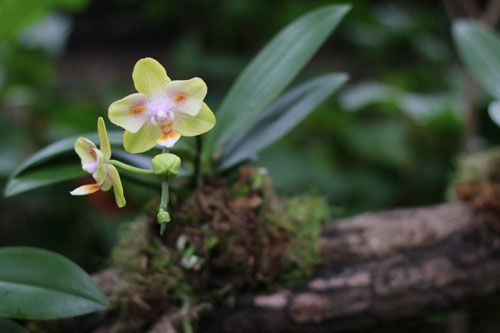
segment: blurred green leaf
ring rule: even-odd
[[[18,0],[3,0],[0,4],[0,26],[0,36],[8,38],[14,37],[25,27],[44,15],[55,9],[77,10],[85,6],[88,0],[30,0],[29,4]]]
[[[44,148],[33,155],[16,169],[9,178],[4,190],[4,196],[8,197],[49,185],[88,175],[82,171],[81,165],[74,150],[74,142],[80,136],[73,136],[56,142]],[[133,164],[134,166],[151,169],[151,157],[140,155],[133,155],[119,150],[112,152],[124,161]],[[133,180],[153,185],[158,183],[158,179],[151,179],[151,177],[143,177],[137,174],[120,170],[127,178]],[[111,145],[121,145],[123,135],[121,131],[110,131],[108,134]],[[81,135],[89,139],[95,143],[99,142],[97,133],[89,133]],[[174,151],[188,149],[187,145],[180,142]],[[187,170],[181,169],[178,176],[183,177],[189,174]]]
[[[379,103],[383,103],[396,104],[403,93],[398,89],[389,85],[373,81],[368,81],[366,82],[362,82],[350,87],[344,91],[340,97],[340,103],[343,108],[352,111],[362,109],[372,104]]]
[[[85,175],[80,164],[76,160],[74,164],[67,163],[60,165],[52,165],[21,174],[10,178],[4,190],[4,196],[8,197],[42,187],[79,177]]]
[[[0,332],[11,333],[29,333],[29,331],[25,329],[25,328],[13,321],[6,319],[4,319],[0,318]]]
[[[498,99],[500,99],[500,37],[492,31],[478,23],[467,20],[459,20],[453,23],[453,35],[460,57],[467,68],[481,84],[485,90]]]
[[[500,101],[495,101],[491,102],[488,108],[488,112],[490,117],[496,125],[500,126]]]
[[[29,169],[62,155],[70,151],[74,151],[74,143],[78,137],[82,136],[87,138],[95,143],[99,143],[97,132],[94,132],[66,138],[53,143],[34,154],[19,166],[13,173],[12,177],[14,177]],[[110,142],[113,145],[121,144],[123,135],[122,131],[110,131],[108,134]]]
[[[368,122],[359,122],[357,125],[346,130],[343,137],[347,146],[351,152],[355,152],[360,157],[372,163],[388,166],[398,166],[402,167],[411,164],[412,158],[412,148],[408,140],[408,135],[403,125],[395,119],[389,119],[385,120],[372,120]]]
[[[348,77],[344,74],[327,74],[309,81],[293,89],[276,101],[256,118],[251,125],[247,127],[234,138],[224,149],[219,160],[219,170],[224,170],[248,158],[271,144],[286,134],[301,121],[330,95],[347,81]]]
[[[76,157],[76,154],[72,154],[72,162],[65,161],[63,162],[58,161],[63,155],[74,152],[74,142],[80,136],[75,136],[60,140],[44,148],[33,155],[23,163],[13,172],[8,181],[4,190],[4,196],[8,197],[38,188],[85,175],[82,171],[81,166]],[[122,137],[122,133],[118,131],[109,132],[109,137],[111,144],[117,144],[121,143]],[[97,143],[99,141],[97,133],[89,133],[81,135]]]
[[[9,247],[0,249],[0,293],[2,297],[0,304],[0,316],[22,319],[51,319],[75,316],[95,311],[104,310],[108,305],[106,298],[84,270],[68,259],[56,253],[40,249],[24,247]]]
[[[453,91],[431,94],[415,93],[403,90],[396,87],[373,81],[366,81],[358,84],[347,89],[340,97],[340,103],[343,108],[352,111],[358,111],[373,105],[383,104],[387,106],[391,106],[400,110],[412,119],[418,122],[425,123],[431,118],[439,114],[446,113],[452,111],[459,115],[461,114],[461,95]]]
[[[320,8],[302,16],[290,24],[268,43],[265,47],[252,61],[239,76],[222,102],[216,114],[218,123],[210,133],[206,153],[211,154],[213,149],[226,143],[240,130],[259,115],[286,87],[290,83],[323,43],[340,21],[350,9],[350,5],[334,5]]]

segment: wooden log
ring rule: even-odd
[[[332,222],[325,226],[320,242],[322,261],[317,273],[302,286],[294,290],[284,290],[272,295],[243,296],[237,301],[235,311],[221,319],[220,330],[228,332],[330,332],[363,329],[400,320],[428,315],[437,311],[449,309],[486,296],[500,290],[500,237],[489,227],[482,214],[476,214],[470,206],[459,202],[434,206],[364,214],[357,217]]]

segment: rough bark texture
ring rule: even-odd
[[[474,299],[500,290],[500,238],[491,228],[491,215],[488,224],[484,222],[483,215],[475,213],[467,204],[454,203],[422,208],[392,210],[384,212],[365,214],[357,217],[332,222],[325,226],[320,242],[322,257],[322,263],[316,275],[300,288],[293,290],[284,290],[273,295],[246,296],[238,300],[236,310],[222,320],[221,331],[240,332],[270,331],[275,332],[332,332],[367,328],[403,319],[426,315],[435,311],[449,309]]]

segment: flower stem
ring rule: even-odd
[[[155,175],[154,171],[152,170],[144,169],[132,166],[117,160],[109,160],[109,162],[108,163],[116,166],[123,169],[134,173],[146,175]]]
[[[158,222],[159,222],[161,226],[160,230],[160,234],[162,237],[166,230],[166,223],[171,220],[170,219],[167,209],[168,208],[169,196],[169,191],[168,182],[166,178],[166,176],[162,181],[161,198],[159,210],[159,215],[164,213],[164,214],[168,215],[168,219],[169,220],[165,221],[159,219]],[[168,149],[165,147],[163,147],[162,153],[167,153]]]

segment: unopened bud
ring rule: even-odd
[[[162,224],[170,222],[171,219],[169,214],[166,210],[162,209],[160,209],[157,215],[157,220],[159,224]]]
[[[152,164],[153,168],[155,174],[161,176],[165,176],[169,179],[176,177],[179,171],[181,162],[180,158],[176,155],[169,153],[164,153],[155,156],[152,160]]]

